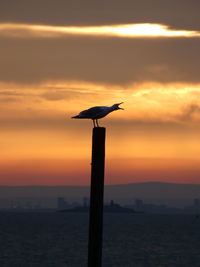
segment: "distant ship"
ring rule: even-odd
[[[123,207],[116,203],[115,204],[113,200],[111,200],[110,204],[104,205],[104,207],[103,209],[105,213],[136,213],[142,213],[140,212],[136,212],[134,209],[128,208]],[[66,209],[58,210],[60,212],[89,212],[89,206],[78,206],[70,209]]]

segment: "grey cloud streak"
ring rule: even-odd
[[[0,17],[0,22],[14,22],[31,23],[57,25],[93,25],[127,23],[142,23],[147,22],[160,23],[170,25],[174,28],[200,30],[200,22],[199,18],[200,2],[197,0],[172,0],[174,1],[148,0],[110,0],[108,1],[104,0],[100,1],[76,0],[20,0],[16,1],[10,0],[1,0]]]
[[[146,81],[155,81],[164,83],[175,82],[181,82],[200,83],[199,71],[200,67],[200,54],[199,52],[200,40],[193,38],[189,39],[185,38],[171,39],[138,39],[98,38],[74,37],[63,38],[65,39],[47,40],[42,39],[32,40],[17,40],[1,39],[0,46],[0,56],[1,60],[0,71],[0,81],[23,83],[35,83],[48,80],[76,80],[107,84],[124,84],[141,82]]]
[[[10,91],[2,90],[4,91],[0,91],[0,96],[27,96],[28,94],[16,92],[14,91]]]
[[[38,96],[46,100],[51,101],[55,101],[66,100],[77,98],[75,99],[82,98],[83,96],[90,95],[89,93],[81,93],[81,88],[79,92],[68,91],[66,88],[66,91],[57,89],[55,92],[55,90],[51,92],[50,90],[42,94],[38,94]]]
[[[0,98],[0,102],[3,103],[15,102],[19,102],[20,100],[15,98],[9,97],[2,97],[4,98]]]
[[[123,134],[130,133],[137,133],[140,135],[146,135],[147,131],[149,137],[151,134],[160,133],[166,134],[170,132],[173,133],[177,133],[181,134],[188,133],[190,130],[187,123],[183,123],[182,118],[178,117],[174,115],[175,116],[170,118],[166,121],[162,121],[158,119],[153,119],[148,120],[144,118],[138,119],[132,119],[128,120],[112,118],[112,119],[107,118],[101,120],[100,124],[106,127],[109,126],[110,129],[112,129],[114,135],[117,136],[121,129],[127,129]],[[84,132],[85,134],[89,134],[88,129],[91,125],[91,121],[89,120],[79,121],[79,123],[75,122],[71,119],[72,113],[68,113],[67,109],[65,114],[54,116],[49,115],[48,117],[41,114],[34,113],[34,116],[27,118],[19,117],[14,119],[12,118],[0,119],[1,128],[4,129],[26,128],[31,129],[50,129],[54,128],[58,130],[64,129],[63,130],[71,129],[77,132]],[[199,123],[194,123],[196,133],[200,133],[200,127]],[[27,112],[31,112],[28,109]],[[194,128],[192,128],[191,131],[192,132]]]
[[[180,117],[179,115],[179,119],[186,121],[191,120],[192,120],[194,115],[200,115],[200,105],[196,104],[191,104],[187,106],[183,111],[181,115]]]

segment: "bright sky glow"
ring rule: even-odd
[[[77,35],[100,36],[112,36],[124,38],[136,38],[143,37],[141,38],[150,37],[150,38],[157,37],[200,37],[200,31],[179,30],[171,29],[168,25],[145,23],[137,24],[111,25],[107,26],[60,26],[38,25],[22,24],[14,24],[2,23],[0,26],[0,36],[11,37],[32,38],[30,37],[50,38],[61,37],[67,35]]]
[[[198,104],[200,93],[200,84],[173,83],[167,84],[152,83],[131,84],[125,86],[112,86],[74,81],[70,81],[49,81],[38,84],[20,84],[0,82],[0,95],[1,109],[0,120],[1,124],[0,141],[1,152],[0,167],[1,177],[0,184],[85,184],[89,183],[90,160],[91,156],[90,145],[91,121],[77,121],[71,120],[71,116],[75,115],[81,110],[88,108],[96,104],[103,105],[110,105],[119,101],[123,101],[124,111],[114,112],[99,122],[103,126],[108,126],[107,157],[113,161],[108,163],[107,174],[110,183],[120,183],[123,176],[123,182],[143,181],[155,179],[164,179],[163,172],[166,176],[166,181],[181,182],[185,175],[186,182],[199,182],[200,151],[199,134],[200,108]],[[182,166],[187,170],[197,170],[197,174],[193,174],[192,178],[188,178]],[[171,175],[166,171],[171,170]],[[176,164],[177,160],[181,165]]]

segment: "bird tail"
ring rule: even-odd
[[[80,118],[79,115],[77,115],[70,118],[77,119],[75,118]]]

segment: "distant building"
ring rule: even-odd
[[[183,210],[178,208],[172,207],[166,206],[168,205],[160,204],[144,203],[144,201],[140,199],[135,199],[135,201],[134,205],[126,205],[126,207],[131,208],[137,212],[142,213],[160,214],[170,214],[179,213],[183,212]]]
[[[58,210],[66,209],[68,207],[68,203],[65,201],[63,197],[58,197],[57,200],[57,206]]]
[[[135,213],[135,211],[134,210],[129,208],[123,207],[116,203],[112,200],[111,200],[109,204],[105,204],[103,208],[103,212],[106,213]],[[61,209],[57,211],[61,212],[89,212],[89,206],[75,206],[77,207],[73,207],[66,209]]]

